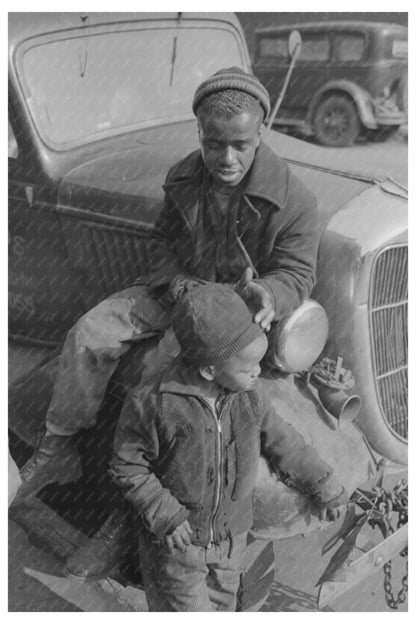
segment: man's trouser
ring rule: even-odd
[[[142,286],[134,286],[115,294],[103,301],[81,317],[67,335],[60,358],[57,377],[46,419],[46,427],[49,432],[60,435],[72,435],[81,428],[90,427],[95,424],[97,414],[105,394],[108,383],[121,358],[133,344],[158,334],[162,335],[170,325],[169,317],[157,301],[150,296],[149,288]],[[150,366],[153,373],[159,370],[179,352],[179,347],[171,329],[169,330],[159,344],[156,356],[152,354],[152,362],[145,363],[147,370]]]
[[[8,505],[10,506],[14,499],[18,491],[21,484],[21,480],[18,468],[9,451],[8,452]]]
[[[210,548],[192,545],[188,546],[184,552],[175,549],[173,555],[162,545],[154,541],[151,535],[139,522],[139,555],[144,585],[149,611],[156,612],[176,611],[181,612],[236,611],[237,597],[242,569],[243,557],[247,542],[247,532],[234,536],[231,545],[228,539],[218,545],[212,544]]]

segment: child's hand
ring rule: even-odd
[[[326,521],[334,521],[343,515],[347,505],[343,504],[338,506],[334,508],[328,507],[324,507],[320,509],[319,515],[319,519],[321,522]]]
[[[334,521],[342,515],[344,514],[349,498],[348,494],[343,486],[341,486],[341,492],[334,498],[326,502],[320,501],[320,508],[319,517],[320,521]]]
[[[165,536],[165,543],[170,553],[173,554],[175,547],[184,552],[191,543],[190,536],[193,532],[188,521],[189,520],[185,520],[170,534]]]

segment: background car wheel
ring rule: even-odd
[[[347,146],[353,144],[360,132],[360,123],[354,102],[346,96],[335,94],[324,99],[318,104],[314,117],[314,132],[317,139],[321,144],[334,147]]]

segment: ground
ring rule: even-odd
[[[9,612],[16,612],[115,612],[148,611],[143,590],[130,586],[124,587],[113,578],[81,584],[63,577],[61,562],[43,549],[40,544],[31,543],[25,531],[10,519],[9,524]],[[298,537],[278,542],[274,545],[276,554],[275,577],[270,596],[261,608],[262,612],[317,612],[317,591],[315,584],[326,565],[321,556],[321,548],[327,537],[326,531],[307,538]],[[321,610],[328,612],[394,612],[389,609],[385,601],[383,587],[383,572],[381,568]],[[393,578],[393,587],[396,595],[404,572],[405,561],[401,557],[394,559]],[[408,608],[407,599],[397,610],[405,613]]]

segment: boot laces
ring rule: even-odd
[[[105,535],[104,544],[110,544],[119,531],[121,529],[125,526],[126,520],[122,515],[117,512],[116,517],[112,516],[109,517],[96,534],[96,537],[99,538]]]
[[[120,530],[122,529],[124,525],[124,521],[119,521],[108,533],[107,538],[106,536],[105,542],[106,544],[110,544],[119,531]]]
[[[22,468],[21,472],[21,476],[23,476],[33,468],[36,468],[42,458],[46,455],[45,450],[42,446],[39,446],[35,451],[31,457],[26,463],[24,467]]]
[[[20,472],[21,477],[24,479],[27,474],[35,470],[40,462],[46,457],[48,457],[47,447],[45,448],[46,443],[44,435],[41,435],[37,442],[37,446],[34,451],[32,455],[22,468]],[[62,458],[62,455],[59,456]]]

